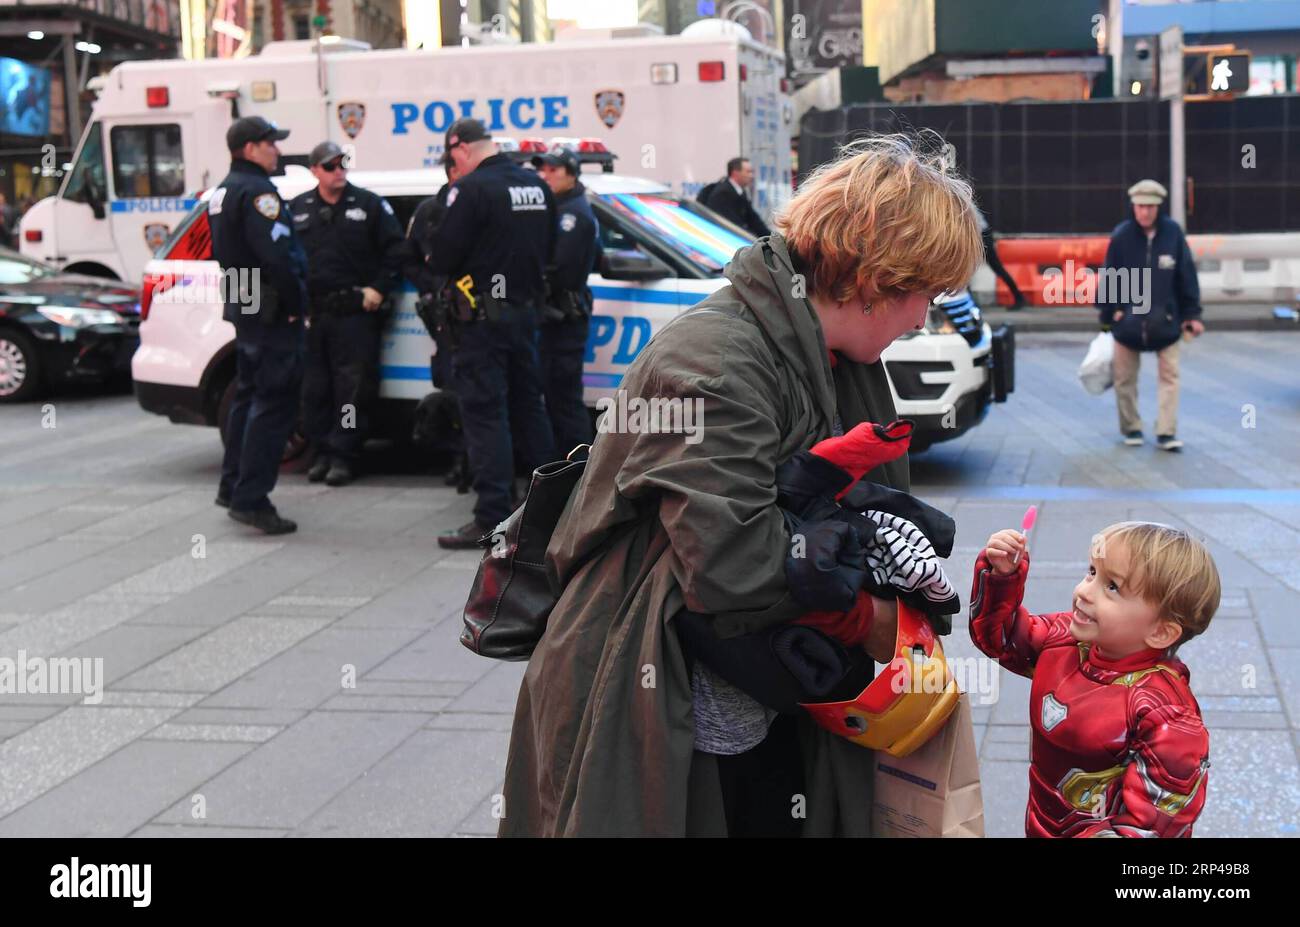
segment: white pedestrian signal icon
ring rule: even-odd
[[[1230,89],[1230,78],[1233,76],[1229,60],[1225,58],[1220,60],[1213,66],[1212,75],[1211,91],[1226,91]]]

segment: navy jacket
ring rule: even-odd
[[[1110,327],[1116,341],[1136,351],[1159,351],[1175,343],[1180,338],[1182,322],[1201,316],[1199,284],[1193,257],[1180,226],[1165,214],[1157,218],[1155,235],[1150,240],[1133,218],[1121,223],[1112,234],[1098,285],[1097,300],[1101,325]],[[1115,283],[1121,276],[1106,271],[1122,271],[1128,290],[1126,295]],[[1125,315],[1118,323],[1111,320],[1116,309],[1122,309]],[[1149,269],[1149,282],[1142,269]],[[1145,297],[1142,303],[1137,302],[1137,296]],[[1101,292],[1104,282],[1107,292]]]
[[[369,286],[386,297],[399,282],[403,235],[390,204],[374,192],[347,183],[335,204],[328,204],[320,196],[318,189],[312,189],[294,198],[290,203],[295,229],[308,256],[308,288],[312,294]]]
[[[597,270],[600,256],[599,237],[599,226],[586,196],[586,188],[578,181],[573,189],[556,198],[558,218],[552,277],[553,288],[558,291],[575,291],[581,294],[587,309],[591,308],[592,296],[588,283],[588,276]]]
[[[519,304],[539,303],[544,295],[545,270],[553,251],[556,223],[556,208],[552,192],[536,173],[516,165],[502,153],[485,158],[473,171],[453,184],[447,196],[446,213],[432,241],[428,261],[429,271],[456,280],[468,272],[479,291]],[[504,276],[504,297],[494,292],[497,274]]]
[[[227,176],[213,193],[208,202],[208,215],[211,232],[213,257],[225,272],[234,269],[257,272],[261,305],[275,309],[262,318],[272,324],[283,325],[291,318],[304,316],[306,308],[306,257],[292,227],[289,210],[265,171],[260,166],[243,159],[235,159]],[[222,317],[231,324],[241,317],[241,309],[245,304],[232,280],[235,275],[227,275],[226,304]],[[252,273],[237,275],[251,281]]]

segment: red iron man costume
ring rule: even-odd
[[[977,648],[1009,670],[1032,679],[1031,699],[1032,755],[1026,834],[1039,837],[1189,837],[1206,798],[1209,738],[1188,683],[1189,671],[1181,661],[1152,649],[1115,660],[1105,659],[1074,639],[1069,630],[1071,613],[1031,615],[1022,605],[1029,555],[1023,555],[1017,574],[996,575],[983,552],[976,563],[970,609],[970,634]]]

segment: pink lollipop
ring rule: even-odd
[[[1037,505],[1030,505],[1023,516],[1021,531],[1026,537],[1026,550],[1028,533],[1033,529],[1036,519],[1037,513]],[[1021,555],[1018,551],[1013,560],[1013,565],[1018,564]]]

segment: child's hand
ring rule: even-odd
[[[1005,529],[990,536],[985,553],[995,573],[1002,575],[1009,575],[1017,571],[1019,558],[1023,558],[1026,548],[1026,536],[1015,529]]]

